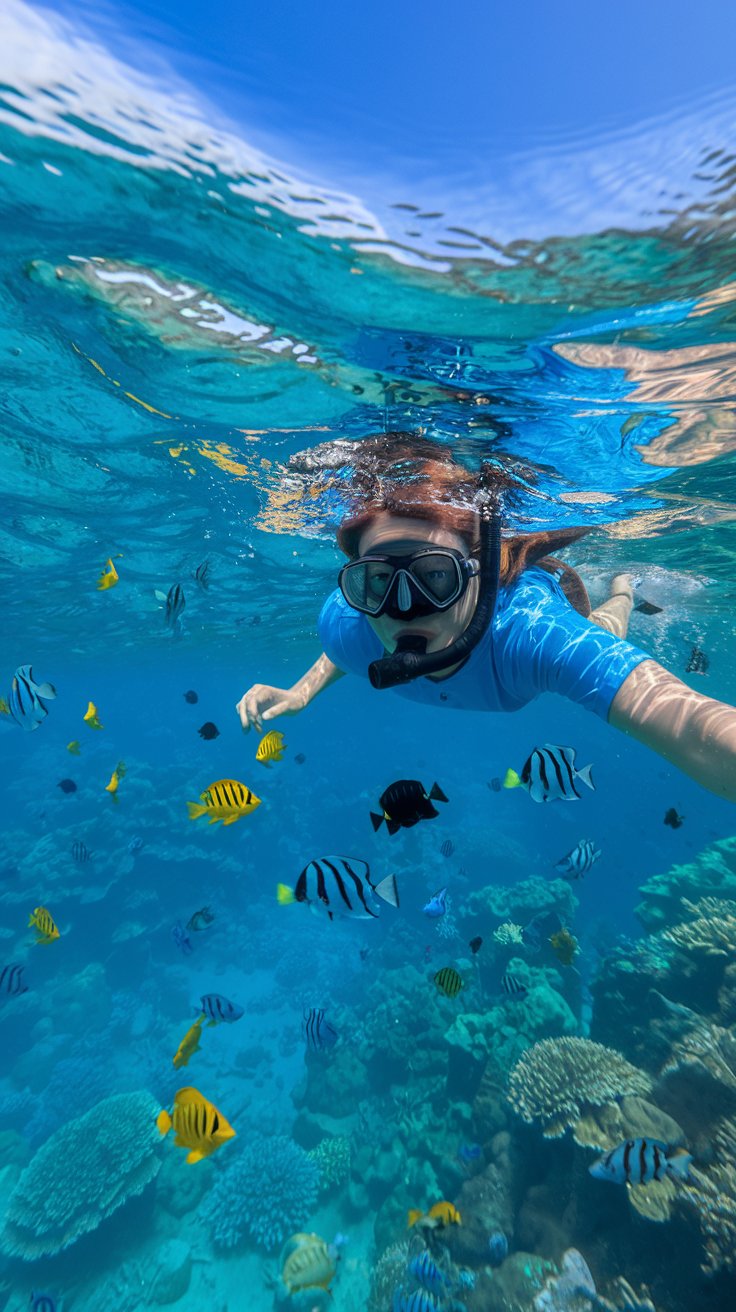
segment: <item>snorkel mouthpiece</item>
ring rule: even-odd
[[[369,668],[369,678],[373,687],[379,689],[396,686],[413,680],[423,674],[422,662],[426,654],[427,639],[423,636],[406,634],[398,639],[395,651],[382,659],[372,662]]]
[[[370,663],[368,671],[371,686],[379,690],[405,684],[417,678],[441,672],[466,659],[478,644],[493,618],[499,585],[501,554],[501,535],[500,514],[495,504],[486,502],[481,506],[479,592],[476,609],[464,632],[449,646],[437,652],[426,653],[427,639],[423,636],[406,634],[398,639],[396,651]]]

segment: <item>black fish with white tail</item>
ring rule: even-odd
[[[315,914],[326,914],[329,920],[339,917],[358,919],[371,919],[379,916],[380,900],[394,907],[399,907],[399,895],[395,877],[392,873],[376,884],[371,881],[369,864],[360,858],[340,856],[326,856],[311,861],[301,872],[293,889],[283,883],[277,886],[277,899],[282,906],[297,902],[306,903]]]
[[[448,802],[447,797],[436,782],[427,794],[420,781],[403,779],[395,782],[384,791],[379,800],[382,811],[381,816],[371,812],[371,821],[375,832],[385,820],[389,834],[394,834],[401,828],[409,828],[426,819],[436,818],[439,814],[432,801]]]

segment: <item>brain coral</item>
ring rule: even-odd
[[[270,1249],[280,1244],[289,1233],[302,1229],[316,1201],[321,1171],[305,1151],[286,1136],[255,1137],[245,1147],[236,1161],[219,1175],[201,1210],[201,1215],[209,1223],[214,1242],[225,1249],[238,1246],[248,1231],[256,1242]]]
[[[142,1091],[105,1098],[84,1115],[65,1124],[44,1143],[27,1165],[10,1197],[0,1239],[0,1246],[5,1254],[29,1260],[58,1253],[95,1227],[131,1197],[141,1193],[159,1170],[160,1158],[157,1149],[161,1141],[155,1122],[159,1104],[147,1093]]]
[[[558,1137],[580,1120],[586,1107],[603,1105],[628,1094],[644,1094],[650,1091],[651,1082],[647,1075],[629,1063],[619,1052],[579,1036],[541,1040],[526,1051],[510,1073],[508,1100],[526,1122],[541,1121],[545,1137]]]

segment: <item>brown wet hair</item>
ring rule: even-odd
[[[419,435],[401,430],[376,434],[353,445],[351,490],[355,512],[342,522],[337,533],[338,546],[350,558],[358,556],[360,537],[380,512],[422,519],[462,536],[472,554],[480,547],[480,505],[489,499],[497,506],[510,501],[533,481],[532,472],[517,465],[513,472],[500,463],[486,464],[482,472],[474,472],[455,460],[449,448]],[[591,530],[582,526],[520,534],[501,539],[500,585],[512,584],[527,569],[536,564],[557,576],[570,603],[586,617],[591,609],[585,586],[576,571],[553,555],[580,539]]]

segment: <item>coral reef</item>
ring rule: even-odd
[[[306,1154],[318,1168],[320,1175],[320,1189],[324,1190],[341,1185],[349,1178],[351,1158],[350,1140],[343,1135],[325,1137],[318,1145]]]
[[[659,930],[677,922],[682,900],[686,898],[695,902],[710,897],[736,901],[736,836],[715,843],[701,852],[693,862],[674,866],[665,873],[651,877],[639,889],[642,899],[634,913],[648,932]]]
[[[615,1279],[612,1291],[614,1302],[599,1295],[589,1268],[581,1254],[576,1249],[569,1249],[563,1254],[559,1273],[549,1276],[544,1289],[533,1301],[534,1312],[611,1312],[657,1312],[645,1289],[638,1296],[623,1276]]]
[[[504,946],[517,945],[523,944],[523,927],[512,922],[504,922],[493,931],[492,938],[499,944]]]
[[[58,1253],[90,1231],[133,1196],[140,1194],[160,1169],[161,1159],[158,1149],[161,1139],[154,1120],[160,1107],[150,1094],[143,1091],[106,1098],[84,1115],[59,1128],[34,1155],[11,1194],[0,1238],[0,1246],[6,1254],[29,1260]]]
[[[682,906],[695,918],[663,931],[663,938],[685,952],[701,952],[708,956],[736,956],[736,902],[709,897],[695,903],[683,898]]]
[[[736,1272],[736,1119],[727,1119],[720,1124],[714,1135],[712,1164],[703,1170],[691,1167],[689,1180],[682,1192],[682,1199],[695,1206],[705,1245],[706,1257],[703,1269],[708,1275],[723,1270]]]
[[[320,1177],[319,1168],[306,1152],[286,1136],[254,1137],[244,1148],[237,1159],[220,1174],[200,1209],[200,1214],[208,1224],[215,1244],[220,1248],[229,1249],[240,1245],[248,1234],[260,1246],[271,1249],[280,1244],[289,1233],[302,1229],[316,1203]]]
[[[574,1130],[587,1108],[603,1106],[628,1094],[644,1094],[651,1090],[651,1080],[647,1075],[630,1064],[619,1052],[579,1036],[543,1040],[524,1053],[510,1074],[508,1100],[523,1119],[529,1123],[540,1120],[545,1138],[559,1137],[571,1126]]]

